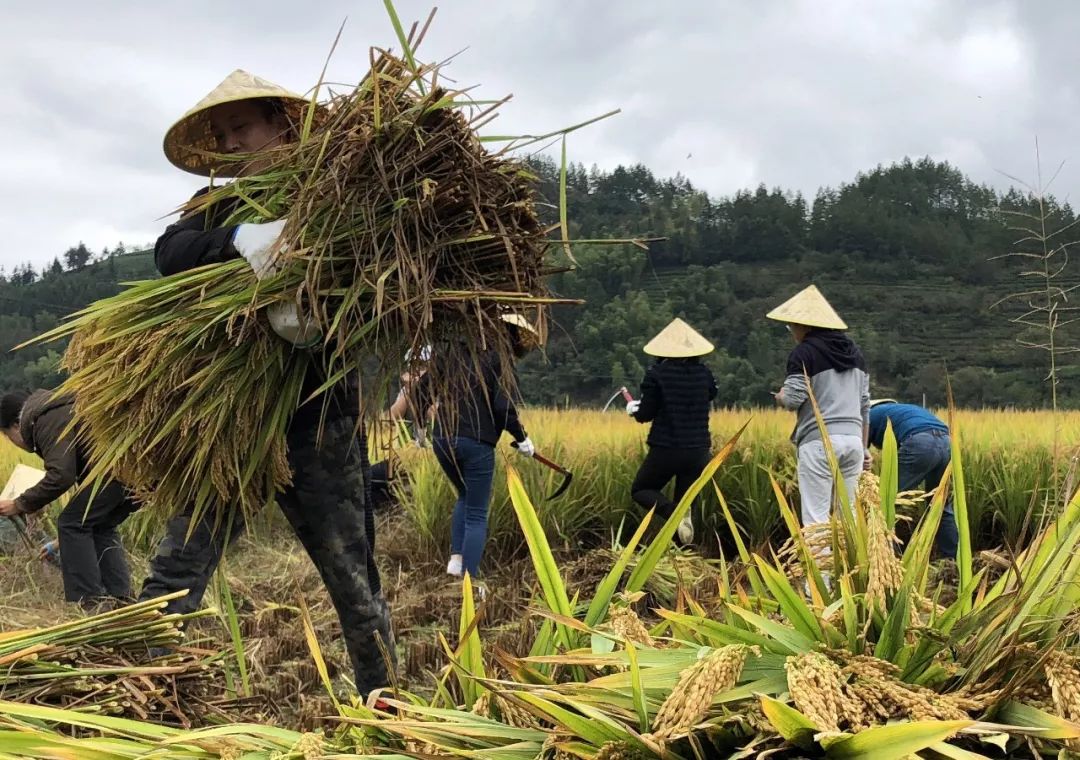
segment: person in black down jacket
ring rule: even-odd
[[[647,440],[649,451],[632,484],[632,497],[636,503],[667,518],[708,463],[711,449],[709,418],[711,403],[717,395],[717,386],[711,372],[699,359],[713,350],[714,346],[681,319],[676,319],[643,348],[646,353],[657,357],[657,362],[648,369],[642,382],[640,399],[628,403],[626,412],[640,423],[652,423]],[[677,538],[682,545],[692,543],[694,535],[692,517],[689,511],[678,527]],[[673,477],[676,485],[671,499],[662,491]]]
[[[530,458],[536,451],[519,418],[515,402],[507,391],[502,362],[498,351],[491,350],[475,358],[461,351],[435,352],[430,369],[417,384],[412,401],[420,418],[425,419],[435,404],[439,403],[433,445],[437,460],[459,495],[452,515],[451,554],[446,573],[457,577],[467,571],[472,579],[477,579],[486,539],[488,514],[495,469],[495,448],[504,431],[510,433],[520,454]],[[521,358],[539,343],[538,333],[520,314],[506,314],[502,318],[509,333],[509,342],[515,358]],[[441,393],[448,397],[440,403],[436,396]]]

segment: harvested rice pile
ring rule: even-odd
[[[326,389],[365,370],[364,405],[375,410],[401,371],[404,350],[425,344],[450,345],[476,358],[488,350],[510,351],[506,331],[498,328],[505,309],[526,307],[530,320],[540,326],[549,298],[543,280],[549,242],[534,210],[532,178],[515,159],[486,150],[474,129],[494,114],[434,84],[438,70],[374,50],[372,69],[355,89],[296,113],[297,142],[276,150],[265,173],[236,180],[194,200],[189,212],[215,204],[232,204],[230,223],[288,219],[283,233],[286,267],[273,277],[258,282],[244,260],[205,267],[155,281],[134,284],[118,296],[97,303],[45,339],[73,336],[63,364],[71,374],[63,389],[77,395],[77,419],[89,445],[97,474],[110,472],[168,512],[192,503],[198,512],[238,501],[246,511],[258,509],[290,480],[285,434],[294,411],[309,397],[326,400]],[[298,350],[273,335],[264,316],[268,307],[290,301],[299,304],[320,329],[322,341],[310,350]]]
[[[161,613],[166,597],[44,628],[14,630],[0,634],[0,691],[4,699],[89,713],[120,715],[169,724],[186,726],[209,719],[227,718],[249,705],[222,695],[220,686],[221,664],[215,652],[188,647],[178,650],[182,637],[180,626],[200,614],[182,616]]]

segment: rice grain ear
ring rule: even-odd
[[[867,582],[865,594],[867,605],[883,614],[886,609],[887,597],[898,591],[903,582],[903,566],[896,553],[897,541],[895,536],[888,528],[882,506],[878,477],[870,472],[864,472],[860,477],[855,503],[864,511],[868,534],[866,539],[868,559]]]
[[[678,682],[662,705],[653,722],[653,736],[658,739],[665,740],[687,733],[706,716],[716,695],[732,689],[738,681],[747,658],[754,648],[737,644],[721,647],[712,651],[681,672]]]

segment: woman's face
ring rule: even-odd
[[[217,105],[208,113],[218,152],[225,154],[260,154],[285,144],[288,126],[283,115],[269,112],[266,104],[251,99]],[[238,176],[257,174],[266,169],[269,163],[269,156],[255,158],[241,167]]]

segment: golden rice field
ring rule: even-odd
[[[540,503],[540,519],[549,535],[572,545],[583,534],[611,534],[626,517],[631,526],[640,514],[630,500],[629,487],[644,452],[647,429],[618,411],[531,409],[523,413],[524,424],[540,450],[576,473],[572,486],[560,500]],[[964,451],[969,506],[976,546],[984,548],[1022,540],[1027,517],[1034,507],[1036,512],[1053,480],[1054,416],[1046,411],[959,411],[954,422]],[[769,474],[774,475],[790,498],[796,501],[794,450],[788,439],[793,419],[791,414],[773,409],[717,411],[713,416],[714,450],[747,424],[735,453],[718,473],[716,480],[749,543],[761,544],[782,527]],[[454,499],[431,454],[412,449],[402,453],[412,480],[412,495],[404,502],[422,538],[429,538],[432,551],[448,544],[447,508]],[[490,526],[493,549],[523,550],[501,471],[497,476]],[[1058,415],[1060,480],[1068,481],[1068,467],[1080,441],[1080,411]],[[506,461],[516,462],[531,494],[543,494],[553,490],[559,478],[538,465],[521,462],[507,446]],[[707,535],[714,530],[723,536],[715,493],[706,491],[697,506],[697,521]]]
[[[552,539],[570,547],[582,540],[605,542],[625,522],[632,526],[640,515],[630,499],[629,487],[645,449],[647,426],[638,424],[617,409],[602,412],[594,410],[533,408],[523,410],[523,421],[540,451],[574,471],[575,478],[568,492],[556,501],[538,500],[541,523]],[[955,420],[965,458],[969,507],[976,547],[985,548],[1022,541],[1029,513],[1036,513],[1053,479],[1054,416],[1048,411],[958,411]],[[775,535],[782,526],[769,476],[773,474],[795,502],[794,451],[788,440],[793,415],[773,409],[715,411],[712,426],[716,449],[746,425],[736,451],[717,475],[716,483],[731,506],[747,541],[757,545]],[[400,445],[394,449],[407,471],[407,492],[400,500],[423,548],[438,552],[448,545],[451,491],[430,451]],[[519,555],[525,549],[507,494],[504,471],[500,465],[490,520],[490,556]],[[1058,414],[1058,459],[1062,489],[1070,483],[1070,465],[1080,443],[1080,411]],[[523,461],[506,445],[499,460],[516,463],[531,494],[543,495],[555,489],[560,477],[534,463]],[[715,493],[705,492],[696,507],[704,546],[717,543],[711,532],[722,534]],[[0,475],[5,479],[16,462],[37,463],[35,458],[2,441],[0,445]],[[141,538],[136,544],[148,549],[157,531],[136,518],[131,529]],[[373,459],[387,455],[384,442],[372,441]]]

